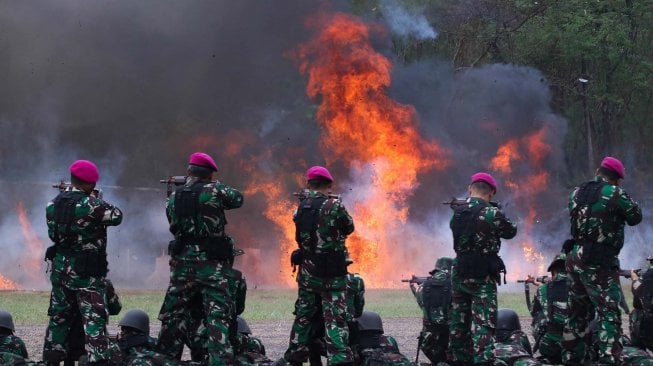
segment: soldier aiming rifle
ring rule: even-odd
[[[545,275],[536,277],[529,276],[525,279],[516,280],[519,283],[524,283],[524,290],[526,303],[529,313],[532,309],[532,302],[530,294],[530,284],[533,284],[538,287],[542,284],[549,282],[549,276]]]

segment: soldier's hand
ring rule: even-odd
[[[632,281],[636,281],[639,280],[639,277],[636,271],[632,270],[631,271],[631,279]]]
[[[528,276],[527,274],[527,277],[525,281],[527,283],[535,284],[536,280],[535,282],[535,277],[534,277],[529,274]]]

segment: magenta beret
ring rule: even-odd
[[[330,173],[325,167],[319,166],[313,166],[307,170],[306,176],[307,180],[320,179],[325,179],[329,181],[329,182],[333,182],[333,178]]]
[[[213,159],[208,154],[201,152],[196,152],[190,155],[189,164],[198,166],[208,168],[216,172],[218,171],[217,165]]]
[[[497,189],[497,185],[495,180],[490,174],[483,172],[478,172],[471,176],[471,181],[470,185],[478,181],[482,181],[490,185],[496,193]]]
[[[81,180],[88,183],[96,183],[99,179],[99,173],[98,169],[96,165],[90,161],[86,160],[77,160],[71,164],[69,169],[72,175]]]
[[[608,156],[603,159],[601,163],[601,167],[609,169],[615,172],[620,178],[624,179],[625,177],[625,170],[624,166],[621,161],[613,157]]]

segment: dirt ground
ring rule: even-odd
[[[287,349],[292,320],[282,321],[256,321],[248,322],[253,334],[261,339],[265,345],[268,357],[274,360],[280,358]],[[398,342],[401,352],[410,359],[414,360],[417,347],[417,337],[421,328],[421,318],[389,318],[383,320],[385,334],[394,336]],[[43,341],[46,325],[36,326],[18,326],[15,333],[24,340],[31,358],[37,360],[41,359]],[[530,335],[530,318],[521,318],[522,329]],[[152,335],[157,336],[159,329],[159,324],[153,323],[151,331]],[[118,330],[114,327],[109,327],[110,334],[116,334]],[[428,361],[422,353],[419,360]]]

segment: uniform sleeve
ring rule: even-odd
[[[28,353],[25,344],[22,339],[18,338],[17,337],[17,341],[20,345],[20,352],[22,357],[26,359],[28,358]]]
[[[236,313],[238,316],[244,312],[246,305],[246,298],[247,286],[246,281],[244,276],[241,272],[239,277],[240,277],[237,281],[237,286],[235,299]]]
[[[365,301],[364,297],[365,291],[365,287],[363,279],[359,277],[358,276],[357,281],[359,285],[358,287],[358,291],[356,292],[355,305],[354,307],[355,311],[354,317],[359,317],[361,316],[364,309]]]
[[[123,217],[123,213],[119,208],[101,200],[96,198],[91,198],[91,205],[95,206],[91,214],[93,216],[94,216],[99,223],[109,226],[116,226],[121,224]]]
[[[342,203],[338,201],[334,206],[335,214],[335,222],[337,227],[342,234],[347,235],[351,234],[354,230],[354,224],[353,220]]]
[[[509,220],[500,210],[496,210],[493,221],[494,226],[497,228],[499,236],[504,239],[512,239],[517,233],[517,229],[516,225]]]
[[[54,223],[53,210],[54,212],[54,204],[51,200],[46,207],[46,220],[48,228],[48,235],[50,239],[54,242],[56,241],[55,234],[56,226]]]
[[[639,224],[642,220],[642,214],[641,209],[637,203],[633,200],[631,198],[625,190],[619,189],[617,193],[617,204],[620,209],[623,213],[625,221],[629,226],[633,226]]]
[[[244,198],[241,192],[233,188],[220,183],[216,185],[218,196],[221,200],[225,209],[233,209],[241,207],[243,203]]]

